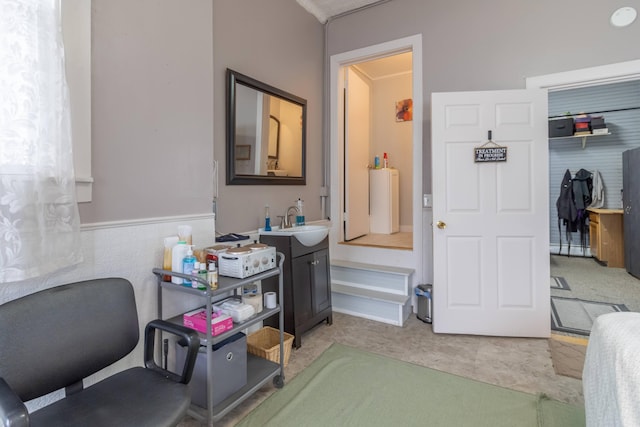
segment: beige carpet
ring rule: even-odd
[[[552,334],[549,340],[549,345],[553,366],[556,374],[570,377],[578,379],[582,379],[582,375],[588,339],[564,335]]]

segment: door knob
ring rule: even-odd
[[[441,221],[437,221],[437,223],[436,224],[439,229],[445,229],[447,225],[446,224],[445,222]]]

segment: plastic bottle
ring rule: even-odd
[[[188,247],[187,255],[183,259],[183,273],[187,275],[192,275],[193,273],[194,267],[196,260],[195,256],[193,254],[192,245],[187,245]],[[186,286],[193,286],[194,284],[190,279],[184,279],[183,284]],[[197,284],[197,280],[195,284]]]
[[[217,265],[213,262],[209,264],[209,269],[207,274],[207,278],[209,285],[212,290],[216,290],[218,287],[218,274],[216,266]]]
[[[374,167],[375,169],[379,169],[380,167],[380,160],[379,156],[376,155],[374,159]]]
[[[388,168],[388,157],[386,152],[384,152],[383,157],[383,168]]]
[[[172,259],[171,270],[175,272],[183,273],[183,260],[187,253],[188,249],[185,241],[179,241],[172,249]],[[183,279],[176,276],[172,276],[171,281],[176,284],[183,284]]]
[[[299,198],[296,203],[297,208],[298,212],[296,216],[296,225],[299,226],[305,225],[305,218],[303,212],[303,201]]]
[[[169,237],[165,237],[163,241],[164,245],[163,260],[163,269],[168,271],[172,271],[172,251],[173,247],[177,244],[179,240],[177,236],[171,236]],[[167,282],[171,280],[171,275],[164,275],[163,280]]]
[[[199,266],[198,273],[198,278],[206,282],[208,279],[208,275],[207,266],[205,262],[201,262]],[[199,282],[197,284],[197,288],[200,290],[206,290],[206,286],[203,283]]]
[[[264,230],[266,231],[270,231],[272,230],[270,222],[270,218],[269,205],[266,205],[265,208],[265,223]]]

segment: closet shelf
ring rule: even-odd
[[[582,148],[584,149],[586,146],[586,142],[587,138],[592,137],[599,137],[604,136],[611,135],[610,131],[609,133],[603,134],[598,134],[580,135],[576,135],[560,137],[553,137],[548,139],[551,140],[570,139],[577,138],[582,138]]]

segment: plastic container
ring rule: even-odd
[[[184,241],[188,245],[192,245],[192,227],[188,225],[181,225],[179,226],[178,227],[178,236],[180,241]]]
[[[379,169],[380,167],[380,160],[379,156],[376,155],[374,159],[374,167],[375,169]]]
[[[247,381],[247,337],[242,333],[238,333],[212,346],[213,370],[211,379],[214,383],[212,389],[214,406],[218,405],[228,397],[246,385]],[[192,403],[203,408],[207,408],[207,347],[202,346],[199,351],[196,360],[190,385],[192,397]],[[176,366],[183,366],[187,351],[180,343],[176,343]]]
[[[173,247],[177,244],[179,240],[177,236],[171,236],[169,237],[165,237],[163,241],[164,245],[163,260],[163,269],[168,271],[172,271],[172,251]],[[166,275],[162,277],[164,281],[170,281],[172,276]]]
[[[385,168],[385,169],[389,167],[388,156],[386,152],[384,152],[383,157],[383,168]]]
[[[421,284],[416,287],[415,292],[418,301],[417,302],[418,306],[417,313],[417,318],[422,321],[426,323],[432,323],[433,319],[433,310],[432,306],[433,292],[433,288],[431,284]]]
[[[209,265],[209,269],[207,273],[207,280],[211,289],[215,291],[218,287],[218,275],[217,268],[215,262],[211,262]]]
[[[305,225],[305,218],[303,212],[303,202],[300,198],[296,201],[296,205],[298,212],[296,216],[296,225],[299,226]]]
[[[188,249],[185,241],[179,241],[172,249],[172,266],[171,271],[183,273],[183,260],[187,253]],[[176,276],[172,276],[171,281],[176,284],[183,284],[184,280],[181,278]]]
[[[186,256],[183,259],[183,273],[189,275],[193,275],[193,271],[196,263],[196,259],[193,253],[193,249],[191,245],[187,245],[188,249]],[[197,287],[197,280],[195,283],[189,279],[184,279],[183,284],[186,286],[190,286]]]
[[[270,216],[269,205],[266,205],[265,208],[265,223],[264,230],[266,231],[270,231],[272,230],[270,222]]]

